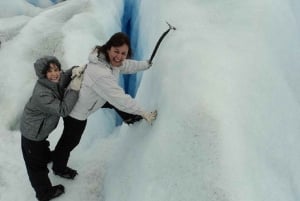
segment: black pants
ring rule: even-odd
[[[50,154],[49,143],[47,140],[39,141],[34,141],[27,139],[26,138],[22,136],[21,140],[22,152],[30,182],[36,193],[36,196],[38,199],[42,197],[49,191],[52,186],[52,185],[48,176],[49,171],[47,167],[47,162],[48,164]]]
[[[87,120],[81,121],[68,116],[69,117],[64,118],[64,129],[62,135],[57,144],[53,153],[53,165],[52,169],[57,172],[63,172],[66,167],[70,156],[70,152],[79,144],[80,140],[86,126]],[[126,123],[134,123],[134,121],[138,121],[138,120],[142,119],[142,117],[138,115],[131,114],[123,112],[119,110],[109,103],[107,102],[101,107],[104,108],[108,108],[115,109],[115,110],[121,117]]]
[[[107,102],[101,107],[103,108],[107,108],[114,109],[122,119],[125,123],[129,124],[133,124],[133,123],[138,121],[142,119],[143,118],[139,115],[131,114],[121,111],[112,105],[108,102]]]
[[[68,116],[63,119],[64,121],[64,127],[62,135],[59,140],[56,146],[52,155],[53,159],[53,165],[52,169],[56,172],[63,172],[65,169],[67,165],[70,156],[70,152],[79,144],[80,140],[86,126],[87,120],[81,121]]]

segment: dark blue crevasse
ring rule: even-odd
[[[122,32],[125,32],[129,37],[131,42],[131,46],[133,51],[133,59],[134,59],[138,60],[142,58],[138,51],[138,31],[139,23],[138,14],[139,10],[140,0],[125,0],[124,3],[124,11],[122,19]],[[124,88],[125,92],[133,97],[135,97],[135,96],[137,92],[139,82],[138,81],[137,74],[131,74],[129,75],[123,75],[121,79],[121,84]]]
[[[41,4],[39,0],[26,0],[27,2],[35,6],[38,6],[38,8]],[[64,0],[49,0],[54,4],[55,4],[59,3],[63,1],[66,1]]]
[[[124,0],[124,10],[122,18],[122,32],[126,33],[129,36],[131,44],[133,55],[132,59],[140,60],[141,56],[138,51],[138,32],[139,22],[138,15],[140,0]],[[133,97],[136,95],[139,83],[138,76],[137,74],[127,74],[129,75],[124,75],[120,77],[120,85],[124,88],[125,92]],[[122,121],[122,120],[117,114],[116,126],[121,125]]]

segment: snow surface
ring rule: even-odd
[[[143,74],[136,98],[148,111],[158,109],[159,116],[152,126],[143,121],[132,126],[123,125],[116,128],[114,116],[110,111],[101,110],[91,116],[80,144],[72,153],[69,165],[78,170],[79,174],[73,182],[54,176],[49,165],[49,177],[54,185],[60,183],[66,187],[66,193],[55,200],[92,201],[266,201],[300,201],[300,150],[299,146],[300,136],[300,56],[300,3],[296,0],[230,0],[226,1],[212,0],[146,0],[136,1],[140,11],[134,15],[138,17],[137,41],[139,54],[144,59],[148,59],[158,38],[167,29],[166,20],[178,29],[169,34],[163,42],[151,68]],[[88,54],[96,44],[102,44],[114,33],[121,30],[124,1],[120,0],[70,0],[53,5],[47,0],[35,1],[34,6],[24,0],[0,1],[0,38],[2,42],[0,50],[0,103],[1,107],[0,124],[0,201],[16,201],[35,200],[34,192],[30,185],[21,153],[18,125],[23,108],[31,93],[36,79],[32,64],[36,59],[46,54],[57,56],[65,68],[86,62]],[[62,132],[62,121],[50,137],[52,149]]]

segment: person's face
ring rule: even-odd
[[[46,78],[52,82],[58,83],[60,79],[61,72],[56,64],[52,63],[50,63],[50,67],[47,71],[46,74]]]
[[[127,58],[129,48],[128,47],[125,43],[124,45],[116,47],[112,46],[107,52],[110,60],[110,64],[115,67],[117,67],[121,66],[123,61]]]

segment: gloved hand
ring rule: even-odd
[[[152,112],[145,112],[141,115],[149,124],[153,124],[151,123],[156,119],[157,115],[157,111],[156,110]]]
[[[72,69],[72,73],[71,77],[73,80],[74,77],[81,76],[83,74],[86,67],[86,65],[80,65],[82,66],[75,67]]]
[[[70,88],[76,91],[79,91],[80,90],[83,78],[83,75],[79,75],[81,76],[75,76],[71,81],[69,85]]]
[[[149,64],[148,68],[150,68],[151,67],[153,63],[151,62],[149,61],[151,60],[147,60],[148,64]]]

